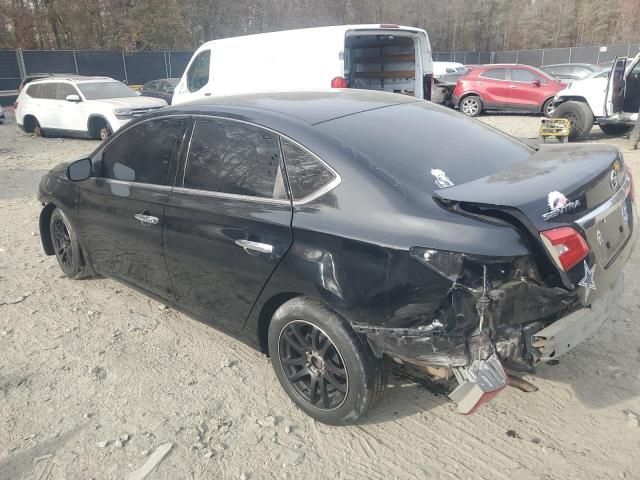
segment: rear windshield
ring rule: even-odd
[[[135,92],[123,83],[115,81],[110,81],[106,82],[101,82],[81,83],[77,85],[87,100],[91,100],[132,97],[137,96],[136,92]]]
[[[360,161],[368,163],[368,167],[379,171],[398,185],[421,191],[430,192],[437,189],[468,182],[507,168],[526,159],[534,152],[533,148],[478,121],[470,119],[457,112],[425,102],[416,102],[376,109],[340,118],[319,124],[315,127],[337,139],[359,154]]]

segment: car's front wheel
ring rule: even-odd
[[[471,117],[475,117],[481,114],[483,110],[483,105],[482,101],[479,96],[471,95],[463,98],[460,102],[459,107],[460,111],[466,115]]]
[[[588,104],[578,101],[567,101],[557,106],[553,112],[552,117],[555,118],[566,118],[570,124],[570,129],[569,140],[577,140],[587,135],[591,130],[593,126],[594,118],[593,114]]]
[[[66,215],[59,208],[55,208],[51,214],[50,223],[50,232],[51,240],[58,263],[66,276],[73,279],[81,279],[90,276],[92,271],[86,264],[77,238]]]
[[[601,130],[607,135],[622,135],[630,131],[633,127],[627,125],[613,124],[599,124]]]
[[[549,98],[551,99],[546,100],[542,108],[542,112],[547,118],[551,118],[555,109],[554,98]]]
[[[375,357],[366,343],[357,335],[346,321],[316,300],[299,296],[283,304],[274,314],[269,328],[268,341],[271,360],[277,377],[285,391],[299,408],[318,421],[332,425],[349,425],[368,413],[386,389],[386,371],[383,359]]]

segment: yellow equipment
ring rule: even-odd
[[[543,142],[546,142],[547,138],[555,138],[563,143],[567,143],[571,128],[569,120],[565,118],[542,118],[540,124],[539,134]]]

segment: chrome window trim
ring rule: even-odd
[[[174,190],[184,193],[192,192],[200,195],[207,194],[213,194],[208,196],[223,198],[234,198],[239,200],[256,201],[262,201],[268,203],[282,203],[291,204],[294,206],[307,204],[332,190],[340,184],[342,180],[340,174],[317,155],[297,141],[282,133],[270,128],[252,122],[216,115],[195,114],[190,116],[195,119],[188,144],[185,159],[181,187],[175,187]],[[188,164],[192,138],[197,124],[197,119],[209,119],[230,121],[244,124],[265,130],[278,136],[280,144],[283,138],[305,151],[311,155],[333,174],[334,179],[319,189],[303,198],[298,200],[293,199],[289,200],[274,199],[266,197],[257,197],[214,191],[195,189],[184,187],[184,182],[186,175],[186,169]],[[281,147],[282,162],[283,160],[286,170],[286,160]],[[288,186],[290,191],[290,185],[288,181]]]
[[[613,196],[596,208],[582,217],[576,220],[576,223],[586,230],[600,221],[608,217],[615,209],[619,208],[621,203],[627,198],[631,188],[631,183],[629,175],[627,173],[623,185],[615,192]]]
[[[239,194],[235,194],[213,191],[182,187],[174,187],[172,192],[187,194],[191,194],[219,198],[223,198],[257,202],[261,203],[278,204],[291,206],[290,200],[275,199],[271,199],[264,197],[256,197]]]
[[[146,183],[142,182],[128,181],[107,178],[105,177],[93,177],[94,179],[104,181],[105,183],[143,188],[154,190],[165,191],[170,191],[172,188],[172,186],[166,185],[162,185]]]

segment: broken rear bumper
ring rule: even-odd
[[[603,323],[611,317],[615,312],[624,288],[624,280],[622,276],[605,294],[588,307],[580,309],[558,320],[532,335],[531,340],[531,346],[539,352],[537,362],[545,362],[563,355],[594,334]]]

